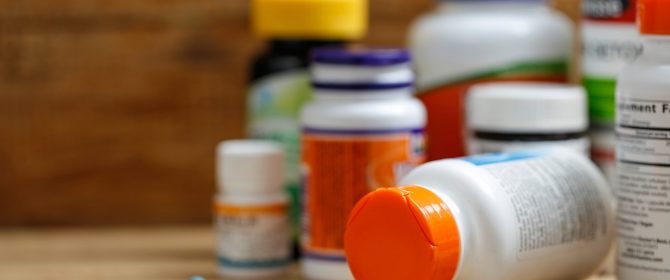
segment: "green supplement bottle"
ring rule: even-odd
[[[367,25],[367,0],[252,0],[251,4],[252,18],[252,27],[255,34],[267,40],[267,49],[256,57],[251,68],[251,77],[248,100],[248,135],[253,138],[276,140],[285,148],[286,159],[285,168],[286,188],[292,199],[290,210],[295,236],[299,234],[300,200],[300,180],[299,171],[300,147],[299,136],[300,128],[298,119],[303,104],[310,100],[312,95],[308,72],[310,51],[316,47],[330,46],[343,46],[349,41],[361,38],[365,33]]]
[[[635,10],[637,0],[583,0],[582,7],[584,19],[582,25],[583,47],[583,83],[588,93],[589,115],[591,124],[590,135],[592,139],[592,159],[602,169],[609,180],[613,183],[615,174],[615,138],[614,127],[616,78],[625,66],[639,56],[642,50],[642,42],[635,24]]]

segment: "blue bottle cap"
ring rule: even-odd
[[[358,66],[388,66],[400,64],[409,63],[411,59],[408,51],[404,49],[354,49],[332,48],[323,48],[317,49],[312,53],[312,58],[313,62],[325,64],[351,65]]]

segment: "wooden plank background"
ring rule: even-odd
[[[28,226],[53,225],[117,225],[138,224],[205,223],[210,221],[210,201],[214,191],[213,168],[213,149],[218,140],[243,137],[244,125],[244,96],[249,60],[262,46],[262,42],[250,35],[248,23],[248,0],[55,0],[0,0],[0,225]],[[371,34],[363,43],[376,46],[402,46],[410,21],[433,6],[432,0],[371,0]],[[560,5],[575,11],[576,0],[566,0]]]

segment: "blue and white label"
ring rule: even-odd
[[[502,152],[486,154],[464,157],[460,159],[478,166],[484,165],[495,164],[512,161],[521,160],[540,157],[548,153],[548,149],[541,149],[539,150],[529,150],[510,152]]]

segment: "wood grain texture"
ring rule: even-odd
[[[213,149],[218,140],[243,137],[244,133],[245,84],[250,57],[262,48],[262,43],[250,35],[248,23],[248,0],[148,0],[144,1],[70,0],[51,1],[35,0],[0,0],[0,214],[0,225],[111,225],[189,223],[201,223],[210,221],[210,200],[214,190],[213,169]],[[403,46],[410,21],[432,7],[433,0],[372,0],[370,36],[363,43],[375,46]]]
[[[248,24],[248,0],[161,0],[147,1],[65,0],[57,1],[23,0],[19,1],[0,1],[0,214],[0,225],[195,223],[209,221],[211,195],[214,191],[213,170],[213,149],[218,140],[243,137],[245,81],[251,56],[262,47],[261,42],[250,35]],[[367,41],[376,45],[397,45],[403,42],[407,23],[426,6],[408,1],[373,1],[372,37]]]
[[[65,279],[72,280],[114,280],[118,279],[131,280],[185,280],[194,275],[200,275],[209,280],[225,279],[217,276],[214,249],[214,233],[210,227],[168,227],[97,229],[84,228],[76,229],[53,229],[40,231],[20,229],[8,230],[0,230],[0,279],[25,280]],[[300,279],[295,268],[290,275],[275,279],[280,280]],[[612,276],[592,277],[587,280],[615,280]]]

